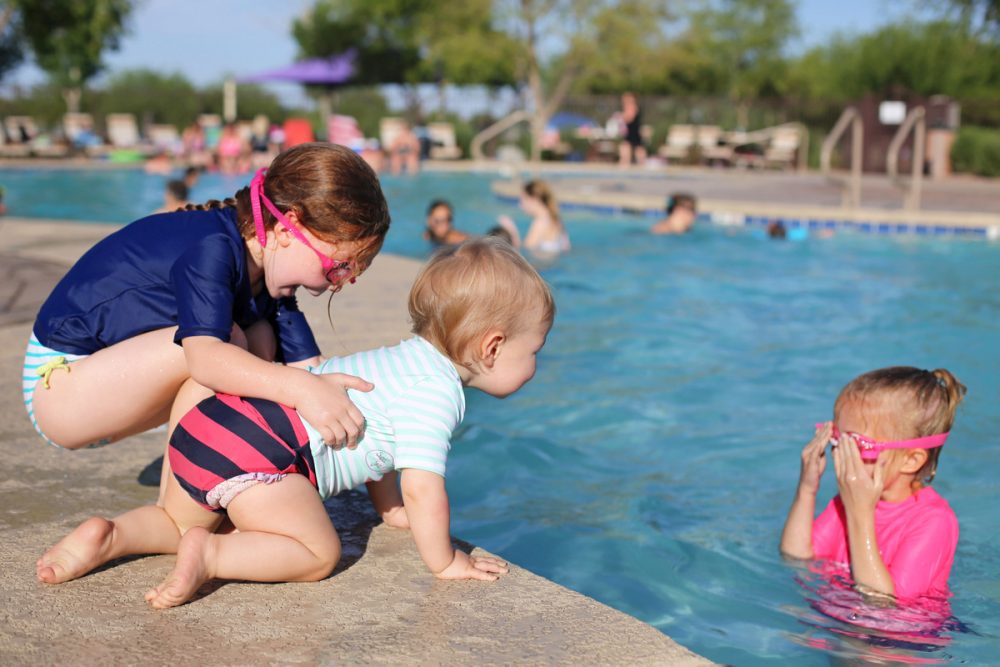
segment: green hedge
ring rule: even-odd
[[[951,154],[953,171],[971,173],[983,176],[994,177],[1000,177],[1000,129],[968,126],[960,129],[953,145]]]

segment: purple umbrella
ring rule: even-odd
[[[256,83],[272,81],[284,81],[310,85],[321,85],[332,86],[342,84],[352,78],[356,72],[355,62],[356,56],[356,50],[352,49],[337,56],[326,58],[317,58],[300,61],[283,68],[253,74],[238,78],[239,83]]]

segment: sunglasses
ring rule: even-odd
[[[842,432],[833,424],[831,434],[831,444],[837,444],[844,435],[848,436],[854,440],[860,451],[862,460],[869,461],[877,460],[879,453],[884,450],[893,449],[931,449],[943,445],[948,437],[949,432],[909,440],[893,441],[879,441],[855,432]],[[826,425],[818,422],[815,428],[820,429]]]
[[[358,272],[353,262],[347,261],[335,261],[312,245],[302,232],[265,196],[263,189],[264,178],[267,170],[262,168],[254,176],[250,184],[251,203],[258,239],[262,247],[266,246],[266,236],[261,209],[261,202],[269,211],[293,236],[316,254],[320,260],[326,280],[339,291],[346,282],[355,283]]]

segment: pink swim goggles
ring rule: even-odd
[[[889,449],[906,449],[910,448],[921,449],[931,449],[943,445],[948,437],[950,432],[943,433],[914,439],[897,441],[878,441],[856,432],[844,432],[843,434],[851,437],[856,442],[860,452],[862,460],[869,461],[875,461],[881,451]],[[831,438],[831,444],[837,444],[842,435],[836,425],[832,425]],[[820,429],[824,427],[825,423],[817,423],[815,428]]]
[[[352,262],[346,261],[334,261],[312,245],[304,235],[297,228],[265,195],[263,187],[267,168],[261,168],[255,174],[250,185],[250,198],[257,238],[262,248],[266,246],[267,239],[261,207],[262,202],[272,215],[286,227],[293,236],[313,251],[320,259],[326,280],[339,290],[345,282],[356,283],[356,273]]]

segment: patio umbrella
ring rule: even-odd
[[[319,98],[320,113],[324,118],[330,114],[330,97],[333,89],[344,84],[356,75],[356,49],[350,49],[341,54],[327,58],[316,58],[299,61],[285,67],[242,76],[235,80],[240,83],[256,83],[282,81],[322,87],[324,91]],[[233,95],[232,112],[235,117],[235,91]]]
[[[601,126],[597,122],[583,115],[567,112],[558,112],[551,117],[547,122],[547,126],[553,129],[559,130],[568,128],[577,129],[589,128],[593,129]]]
[[[331,87],[344,84],[354,76],[356,71],[355,61],[356,57],[356,51],[351,49],[339,55],[328,58],[316,58],[299,61],[286,67],[244,76],[237,79],[241,83],[255,83],[275,81],[282,81],[299,83],[305,85],[319,85]]]

